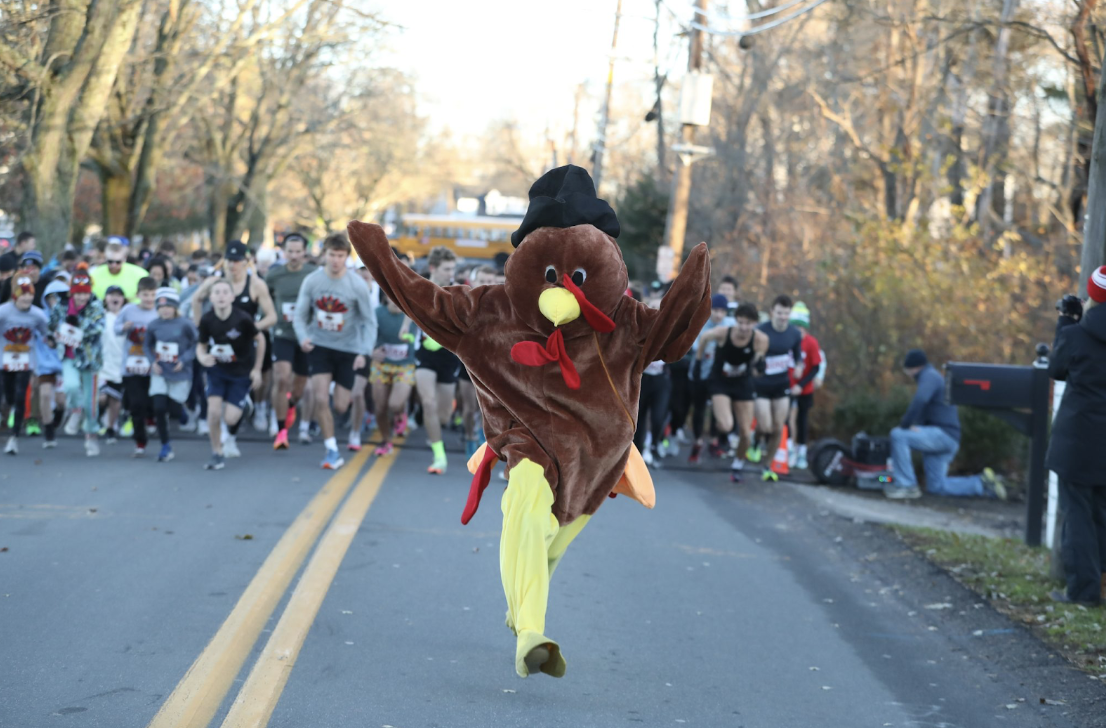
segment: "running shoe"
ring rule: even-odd
[[[760,462],[762,458],[762,450],[759,444],[755,444],[749,448],[746,453],[746,460],[755,464]]]
[[[688,460],[689,464],[698,464],[700,461],[700,456],[702,447],[698,442],[692,445]]]
[[[17,437],[11,436],[8,441],[5,448],[4,452],[9,455],[13,455],[13,456],[18,454],[18,442]]]
[[[273,450],[285,450],[289,448],[288,434],[286,429],[281,429],[276,436],[273,445]]]
[[[268,417],[264,404],[266,403],[262,402],[255,405],[252,420],[252,425],[254,430],[258,432],[266,432],[268,428]]]
[[[446,473],[447,464],[446,460],[439,460],[435,459],[426,471],[430,474],[443,475]]]
[[[643,460],[646,465],[650,467],[654,467],[654,459],[653,452],[651,448],[649,448],[642,454]]]
[[[744,469],[745,463],[742,459],[738,457],[734,457],[731,463],[730,469],[733,470],[740,471]]]
[[[311,445],[313,440],[309,430],[301,429],[298,436],[298,442],[303,445]]]
[[[297,410],[295,404],[290,404],[288,408],[288,413],[283,424],[285,429],[295,423]]]
[[[319,437],[322,433],[320,425],[316,422],[312,421],[309,426],[309,434],[313,437]]]
[[[269,424],[268,431],[269,435],[275,437],[279,432],[281,428],[277,421],[275,411],[270,408],[269,415]]]
[[[133,420],[132,418],[128,418],[119,431],[120,435],[125,438],[129,438],[133,436],[134,429]]]
[[[377,457],[386,457],[392,455],[394,452],[394,445],[390,442],[386,442],[374,450],[373,455]]]
[[[136,446],[134,451],[132,454],[132,458],[141,458],[145,456],[145,446]]]
[[[37,436],[41,434],[41,428],[37,419],[30,418],[25,421],[25,435],[30,436]]]
[[[45,439],[42,445],[43,449],[51,449],[56,448],[57,444],[56,439]]]
[[[712,441],[708,447],[708,452],[711,457],[716,458],[720,458],[725,454],[721,447],[716,441]]]
[[[64,427],[65,434],[71,436],[75,436],[79,433],[81,414],[80,410],[71,410],[67,417]]]
[[[742,475],[740,470],[735,469],[731,469],[730,474],[730,478],[732,483],[742,483]]]
[[[678,428],[676,434],[676,439],[678,443],[683,444],[690,444],[691,442],[687,436],[685,432],[684,428]]]
[[[104,434],[105,436],[105,444],[112,445],[116,444],[117,440],[116,431],[112,428],[107,428]]]
[[[183,423],[180,426],[181,431],[191,433],[197,431],[199,420],[198,413],[185,410],[187,413],[187,420]]]
[[[8,413],[10,414],[7,419],[6,427],[9,429],[14,429],[14,409]]]
[[[322,461],[321,464],[322,469],[333,470],[339,469],[345,462],[337,450],[327,450],[326,455]]]
[[[666,437],[662,441],[658,449],[658,454],[662,457],[666,457],[674,455],[678,455],[678,447],[670,438]]]
[[[209,425],[206,419],[199,419],[197,423],[197,427],[196,432],[198,436],[204,437],[209,435]]]
[[[796,463],[795,467],[799,469],[808,469],[807,453],[800,453],[796,459]]]
[[[360,433],[351,432],[349,438],[347,448],[351,451],[356,452],[360,451],[362,446],[361,444]]]
[[[985,493],[1001,500],[1007,500],[1007,489],[1005,483],[1002,478],[995,473],[992,468],[988,467],[982,471],[981,478]]]
[[[778,482],[779,478],[778,474],[771,470],[771,468],[765,468],[762,473],[762,477],[761,478],[763,482]]]
[[[798,455],[797,448],[790,448],[788,454],[788,462],[789,468],[798,468]]]
[[[409,424],[407,414],[404,412],[399,415],[396,420],[393,432],[394,436],[401,437],[407,433]]]
[[[241,457],[241,453],[237,445],[236,436],[229,435],[222,441],[225,458],[234,458]]]
[[[167,444],[161,445],[161,448],[157,460],[160,462],[168,462],[175,458],[171,445]]]
[[[100,455],[100,448],[97,439],[93,437],[90,437],[85,440],[85,448],[87,457],[96,457]]]
[[[884,488],[884,494],[886,498],[894,500],[916,499],[921,498],[922,494],[918,486],[908,487],[889,485]]]
[[[219,454],[213,454],[211,460],[203,466],[205,470],[221,470],[225,468],[225,459],[223,455]]]

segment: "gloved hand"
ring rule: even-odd
[[[422,346],[428,351],[431,352],[435,352],[441,349],[442,347],[439,343],[428,337],[423,340]]]
[[[757,360],[755,366],[755,370],[758,375],[764,375],[766,372],[766,360],[763,358]]]

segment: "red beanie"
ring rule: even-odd
[[[92,281],[89,275],[87,264],[82,262],[77,267],[70,281],[70,294],[81,293],[92,293]]]
[[[1089,297],[1097,303],[1106,303],[1106,264],[1093,271],[1087,282],[1087,289]]]

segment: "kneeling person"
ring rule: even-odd
[[[208,424],[213,456],[204,469],[217,470],[224,468],[226,456],[235,457],[240,454],[236,444],[236,435],[243,413],[243,407],[250,390],[260,383],[262,360],[266,353],[264,336],[256,327],[252,317],[233,306],[235,293],[229,281],[221,278],[212,285],[209,295],[213,308],[201,318],[196,349],[196,360],[207,369]],[[220,424],[221,419],[227,423],[228,438],[223,443]]]

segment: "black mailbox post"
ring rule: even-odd
[[[1037,346],[1037,358],[1032,366],[1021,366],[950,362],[946,366],[946,387],[948,401],[952,404],[981,408],[1010,423],[1019,431],[1031,438],[1031,452],[1027,498],[1026,544],[1036,546],[1041,544],[1041,524],[1045,500],[1047,436],[1050,415],[1048,365],[1048,347],[1043,344]]]

